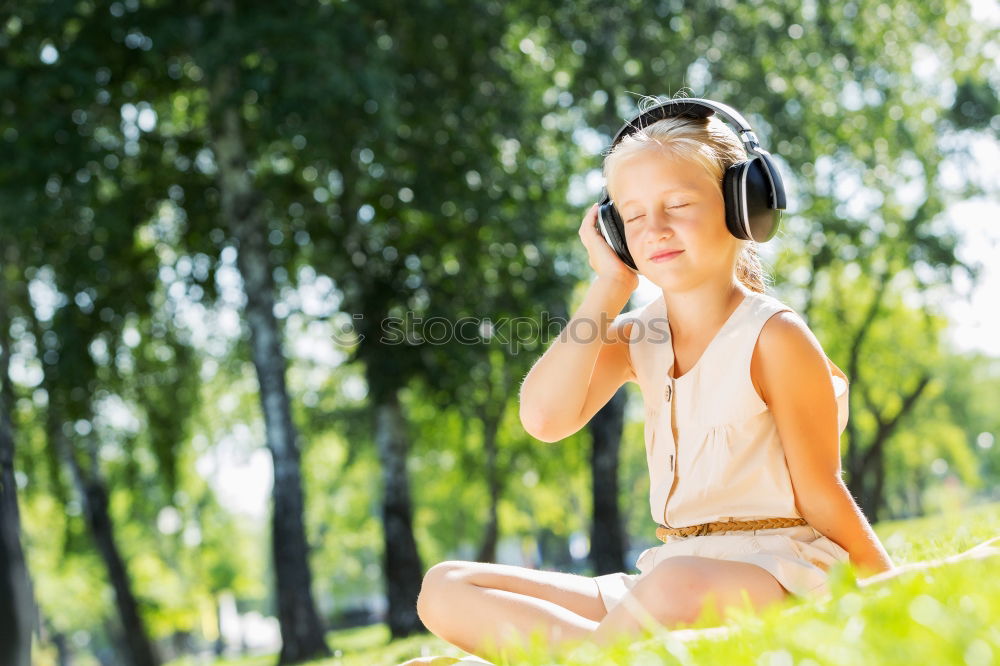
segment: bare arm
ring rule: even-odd
[[[633,376],[628,360],[628,343],[621,326],[611,327],[611,321],[628,300],[630,292],[621,286],[598,278],[590,286],[583,302],[559,336],[530,370],[521,387],[519,415],[526,432],[543,441],[558,441],[578,431],[610,398],[621,385]]]
[[[797,507],[809,524],[848,551],[853,564],[861,575],[874,574],[892,569],[893,563],[842,480],[836,401],[825,354],[821,346],[804,322],[792,313],[784,312],[772,317],[764,324],[754,356],[758,363],[762,396],[772,412],[780,437],[793,484]]]
[[[596,228],[596,206],[589,209],[580,226],[579,235],[587,250],[591,266],[598,276],[590,285],[583,301],[563,331],[531,369],[522,384],[519,405],[519,416],[526,431],[537,439],[553,442],[577,432],[610,398],[623,383],[633,377],[628,358],[627,326],[612,326],[612,321],[622,309],[638,283],[637,274],[620,261]]]

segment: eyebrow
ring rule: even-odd
[[[679,188],[663,190],[657,194],[659,195],[676,193],[695,193],[694,188],[690,187],[681,187]],[[623,208],[628,205],[633,203],[637,203],[636,199],[631,199],[621,204],[616,204]]]

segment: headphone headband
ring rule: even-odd
[[[787,205],[783,182],[776,164],[769,153],[761,147],[756,136],[746,119],[734,109],[722,103],[702,98],[677,98],[662,102],[634,117],[617,132],[606,155],[610,154],[621,140],[655,122],[670,117],[707,118],[715,114],[731,125],[748,155],[748,159],[729,165],[724,171],[721,186],[726,211],[725,218],[726,227],[735,238],[760,242],[768,241],[777,230],[781,212]],[[625,241],[624,222],[616,208],[605,185],[598,200],[597,227],[622,261],[633,270],[637,268]]]
[[[665,101],[641,113],[623,126],[615,136],[611,144],[612,148],[625,137],[657,121],[668,117],[683,116],[694,118],[707,118],[717,113],[723,120],[727,121],[736,128],[736,132],[748,153],[759,154],[759,142],[751,127],[744,117],[733,108],[719,102],[702,98],[678,98]]]

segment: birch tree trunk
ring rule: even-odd
[[[118,548],[114,533],[114,527],[108,509],[108,494],[103,481],[93,469],[89,474],[83,472],[67,441],[61,447],[68,462],[83,505],[85,516],[99,553],[107,569],[108,577],[114,591],[123,630],[123,638],[132,666],[157,666],[160,662],[151,643],[140,613],[138,603],[133,593],[127,568]]]
[[[266,238],[267,226],[261,215],[258,196],[249,171],[238,102],[232,98],[237,85],[235,68],[220,68],[213,88],[212,107],[219,120],[213,128],[223,215],[232,236],[238,243],[237,265],[242,277],[247,298],[245,316],[249,326],[252,358],[256,370],[267,441],[274,467],[272,544],[282,645],[279,664],[296,663],[329,655],[321,622],[312,597],[308,549],[303,520],[304,504],[297,433],[292,420],[285,378],[286,366],[278,323],[274,315],[274,288]]]

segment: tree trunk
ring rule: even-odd
[[[865,389],[861,391],[868,409],[876,422],[876,431],[869,446],[862,452],[859,448],[849,460],[849,479],[848,486],[859,500],[859,506],[870,522],[876,522],[880,509],[884,504],[885,448],[892,435],[898,427],[900,422],[915,406],[931,379],[931,375],[925,372],[918,380],[913,390],[903,395],[901,408],[892,416],[887,418],[878,409]]]
[[[321,622],[312,597],[308,549],[303,520],[304,505],[297,434],[292,420],[285,379],[286,367],[277,320],[274,315],[274,288],[266,238],[267,226],[261,216],[258,198],[249,173],[239,111],[231,97],[236,88],[235,69],[222,68],[213,88],[213,107],[221,118],[220,127],[215,128],[214,142],[218,163],[223,215],[232,235],[238,243],[237,265],[243,279],[247,300],[245,314],[250,330],[251,352],[258,379],[268,447],[272,455],[274,469],[272,535],[272,545],[276,579],[279,623],[282,637],[280,664],[296,663],[329,655]]]
[[[499,533],[498,505],[502,490],[502,479],[507,474],[498,468],[497,434],[506,409],[508,397],[511,393],[512,383],[508,364],[506,359],[493,353],[487,353],[487,361],[490,368],[489,377],[494,377],[493,367],[499,367],[499,386],[491,379],[484,383],[485,393],[484,400],[476,407],[476,415],[483,428],[484,448],[486,455],[486,477],[489,500],[487,522],[477,558],[479,562],[496,562]]]
[[[52,644],[55,646],[57,654],[57,666],[72,666],[73,660],[69,648],[69,644],[66,636],[63,633],[55,632],[52,635]]]
[[[40,644],[50,644],[55,648],[56,654],[56,666],[72,666],[74,660],[67,636],[56,629],[48,618],[39,615],[38,620],[39,632],[38,630]]]
[[[623,386],[612,397],[607,404],[596,413],[588,425],[592,439],[592,453],[591,458],[592,474],[593,512],[589,558],[595,575],[624,571],[624,540],[618,501],[618,472],[619,454],[624,418],[624,412],[627,396]]]
[[[878,522],[881,509],[884,503],[882,498],[884,482],[884,455],[881,454],[871,459],[865,475],[864,480],[859,489],[861,500],[858,505],[870,523]]]
[[[0,264],[0,663],[15,666],[28,666],[31,662],[31,635],[35,616],[32,590],[20,539],[20,521],[14,472],[13,405],[14,392],[9,377],[11,346],[7,306],[4,291],[5,285]]]
[[[123,630],[123,638],[132,666],[157,666],[159,662],[141,617],[137,601],[132,591],[128,571],[115,541],[114,528],[108,510],[108,495],[102,479],[93,471],[86,476],[69,447],[68,442],[64,442],[63,450],[81,498],[87,522],[99,553],[106,566],[109,580],[114,590]]]
[[[873,455],[881,456],[884,443],[892,431],[892,426],[885,428],[877,409],[867,397],[867,390],[860,372],[860,363],[863,346],[869,333],[881,310],[881,305],[886,293],[892,275],[890,265],[875,278],[876,286],[874,295],[866,310],[859,328],[855,330],[851,341],[846,373],[853,383],[851,392],[849,396],[851,413],[857,413],[854,408],[859,390],[865,393],[868,407],[879,422],[879,430],[866,450],[861,449],[861,439],[854,419],[850,419],[847,426],[848,442],[846,466],[849,474],[848,486],[859,500],[860,507],[871,522],[872,518],[867,512],[865,504],[870,504],[865,489],[871,487],[871,483],[865,480],[865,470],[869,468],[869,461]],[[838,299],[833,306],[841,321],[849,321]]]
[[[108,512],[107,493],[95,468],[90,479],[80,466],[64,429],[72,427],[61,412],[60,389],[53,377],[55,370],[42,358],[42,386],[48,397],[45,430],[52,456],[57,466],[67,465],[78,494],[88,528],[106,568],[109,581],[115,594],[119,618],[123,631],[124,659],[135,666],[152,666],[160,663],[145,628],[134,596],[126,566],[118,550],[114,535],[114,527]],[[44,337],[41,324],[30,314],[35,340],[42,341]],[[111,644],[116,652],[121,645]],[[110,627],[112,623],[108,618],[104,624]],[[113,637],[114,633],[109,629],[108,636]]]
[[[873,473],[874,480],[873,487],[873,491],[869,508],[870,512],[870,522],[874,523],[878,522],[879,517],[882,513],[882,509],[886,506],[886,499],[884,495],[885,473],[885,457],[883,454],[875,463]]]
[[[379,397],[374,398],[375,424],[375,437],[383,480],[382,514],[385,544],[383,562],[383,569],[387,587],[388,607],[388,622],[392,638],[400,638],[425,629],[416,612],[416,603],[420,588],[423,572],[412,529],[412,508],[406,464],[408,452],[407,433],[397,388],[392,388]],[[379,379],[369,377],[369,387]]]
[[[114,592],[123,635],[121,643],[125,649],[124,659],[135,666],[153,666],[160,663],[146,630],[131,585],[131,580],[116,544],[113,525],[108,510],[108,495],[95,465],[89,475],[80,466],[67,434],[72,428],[71,422],[64,418],[62,388],[54,377],[58,372],[38,350],[42,360],[42,386],[48,397],[48,406],[45,413],[45,430],[52,459],[57,467],[68,466],[83,509],[88,528],[106,568],[109,581]],[[36,341],[43,341],[45,337],[40,323],[29,310],[29,316]],[[106,627],[112,624],[110,619],[105,621]],[[120,649],[120,645],[112,644],[116,651]],[[108,637],[115,636],[109,629]],[[89,420],[93,414],[86,414]]]
[[[498,519],[498,507],[500,492],[499,471],[497,467],[497,449],[496,440],[498,424],[498,419],[481,418],[484,434],[484,445],[486,456],[486,471],[489,496],[489,504],[487,520],[484,534],[476,560],[480,562],[495,562],[499,530]]]

